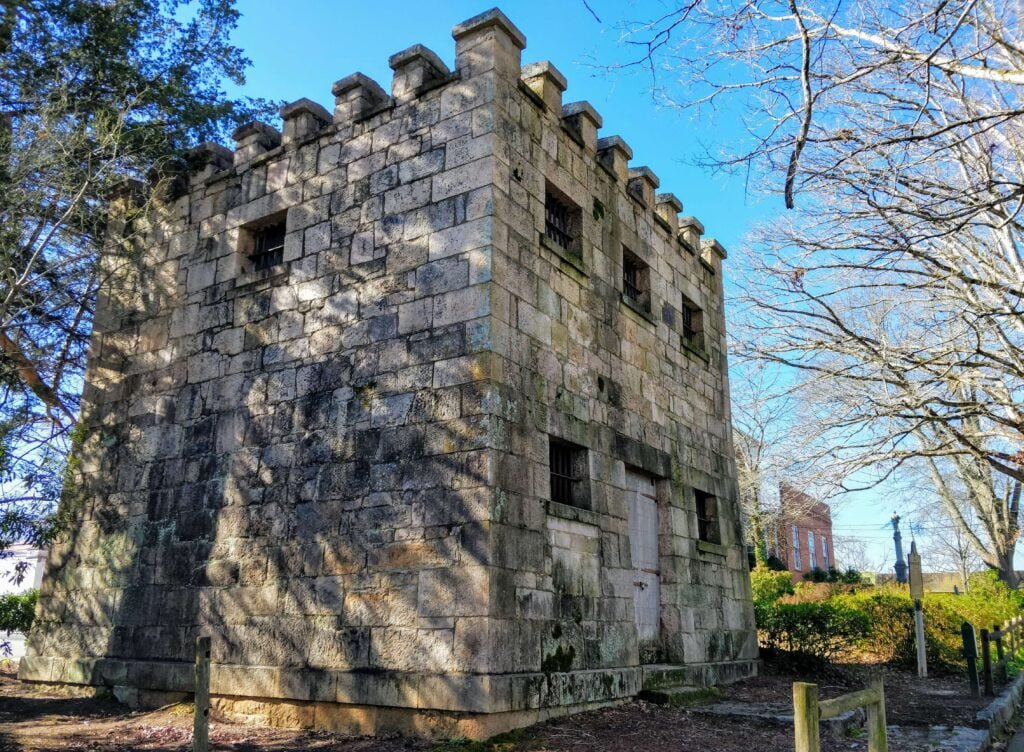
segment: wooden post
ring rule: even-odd
[[[994,695],[990,644],[989,633],[987,629],[980,629],[984,686],[986,695],[990,696]]]
[[[917,675],[922,678],[927,677],[927,667],[923,608],[922,603],[924,595],[923,578],[921,562],[921,556],[917,550],[915,541],[912,541],[908,561],[910,593],[914,603],[914,615],[917,668]]]
[[[970,623],[964,622],[962,625],[961,630],[963,645],[963,653],[966,660],[968,675],[970,683],[972,697],[978,697],[980,693],[979,680],[977,668],[977,647],[974,629]]]
[[[808,683],[796,682],[793,686],[794,726],[795,738],[795,752],[820,752],[818,685]]]
[[[207,636],[199,636],[196,642],[194,701],[194,726],[192,752],[209,752],[210,676],[211,638]]]
[[[917,662],[917,675],[922,678],[927,677],[927,665],[924,621],[922,603],[920,599],[916,599],[914,604],[915,638]]]
[[[868,752],[888,752],[887,740],[884,686],[881,678],[875,678],[870,686],[877,691],[879,701],[866,705],[866,720],[868,731]]]
[[[995,636],[995,642],[997,658],[998,661],[1002,661],[1004,657],[1003,632],[998,625],[993,625],[993,632]]]

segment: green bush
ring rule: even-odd
[[[966,621],[979,630],[998,624],[1021,613],[1021,593],[1011,590],[998,580],[985,574],[968,595],[926,593],[923,603],[926,647],[929,669],[938,672],[961,672],[966,669],[962,653],[961,624]],[[861,641],[861,647],[888,663],[908,667],[916,665],[916,651],[913,621],[914,606],[906,590],[898,586],[890,586],[836,596],[829,602],[838,602],[867,616],[871,623],[871,632]]]
[[[840,581],[846,584],[863,584],[863,574],[854,568],[848,568],[841,576]]]
[[[801,603],[775,603],[765,602],[755,603],[755,610],[761,646],[770,650],[779,650],[811,656],[824,660],[831,660],[843,652],[852,648],[869,634],[872,621],[863,613],[840,603],[829,601]]]
[[[9,634],[14,631],[27,632],[30,628],[34,620],[36,603],[38,598],[38,590],[31,590],[22,594],[10,594],[0,596],[0,631]]]
[[[794,593],[792,577],[789,571],[783,572],[771,570],[766,567],[758,566],[753,569],[750,574],[753,600],[757,602],[774,602],[785,595]]]

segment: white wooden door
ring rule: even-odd
[[[660,633],[660,582],[658,536],[658,511],[654,478],[627,469],[626,476],[627,492],[629,496],[629,525],[632,563],[634,571],[634,600],[635,618],[642,661],[646,655],[652,661],[657,652]]]

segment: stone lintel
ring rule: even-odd
[[[335,97],[335,108],[333,117],[334,123],[347,123],[366,117],[389,101],[389,97],[380,85],[371,78],[360,72],[356,72],[335,82],[332,88],[332,93]]]
[[[519,77],[521,65],[521,51],[526,47],[526,37],[499,9],[493,8],[452,27],[452,35],[456,42],[456,68],[464,78],[494,71],[511,80]]]
[[[521,79],[526,85],[531,90],[541,98],[548,109],[556,113],[562,113],[562,94],[567,87],[567,81],[563,74],[549,61],[541,61],[524,65],[521,70]]]
[[[616,176],[618,180],[624,182],[628,181],[628,163],[633,157],[632,149],[628,145],[620,136],[615,135],[599,138],[596,144],[599,161]]]
[[[628,190],[639,200],[647,206],[653,208],[655,204],[654,199],[655,191],[661,183],[650,167],[642,166],[635,168],[630,168],[628,172]]]
[[[392,80],[392,95],[396,101],[405,101],[413,99],[432,86],[450,79],[451,73],[448,67],[437,54],[419,43],[390,56],[389,65],[395,74]]]

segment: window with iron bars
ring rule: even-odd
[[[550,438],[549,443],[550,485],[550,500],[560,503],[585,508],[589,508],[589,484],[587,480],[587,450],[582,447]]]
[[[703,317],[701,309],[684,297],[682,301],[681,316],[681,322],[682,336],[684,343],[691,347],[698,349],[703,349]]]
[[[282,221],[257,228],[252,231],[252,250],[248,256],[253,271],[264,271],[283,262],[285,230],[285,222]]]
[[[695,490],[696,508],[699,540],[717,544],[721,544],[721,538],[718,511],[717,499],[712,495],[699,490]]]
[[[570,253],[580,255],[578,238],[581,215],[580,209],[568,199],[548,187],[545,199],[545,236],[558,247]]]
[[[650,271],[648,265],[623,246],[623,295],[630,302],[650,313]]]

